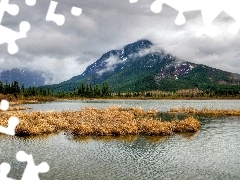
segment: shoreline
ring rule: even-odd
[[[3,96],[5,97],[1,97],[0,100],[4,99],[9,101],[11,106],[12,105],[29,104],[40,103],[56,101],[71,100],[87,100],[91,101],[96,100],[147,100],[184,100],[188,101],[195,100],[240,100],[240,97],[214,97],[216,98],[210,97],[212,98],[206,97],[186,98],[175,97],[173,98],[168,97],[162,98],[144,97],[130,97],[126,98],[120,97],[111,97],[101,98],[103,97],[95,98],[78,97],[66,98],[47,97],[38,97],[20,98],[10,98],[6,96],[7,97]]]
[[[56,98],[56,100],[240,100],[240,97],[236,98],[232,97],[234,98],[225,97],[209,98],[204,98],[206,97],[200,98],[150,98],[152,97],[147,98],[145,97],[141,98],[137,97],[125,98],[115,98],[117,97],[109,98],[84,98],[78,97],[80,98]]]

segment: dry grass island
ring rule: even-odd
[[[75,135],[96,135],[100,136],[109,135],[136,135],[140,134],[147,135],[171,135],[177,132],[195,132],[199,130],[201,125],[198,120],[190,116],[183,120],[173,120],[170,122],[162,121],[157,117],[158,111],[154,110],[143,110],[140,108],[125,108],[112,106],[104,109],[90,108],[86,108],[76,111],[65,111],[59,112],[55,111],[41,112],[43,111],[32,112],[12,111],[0,112],[0,126],[7,126],[8,119],[12,116],[19,117],[20,123],[15,129],[16,135],[20,136],[46,134],[49,133],[57,133],[63,131]]]
[[[191,115],[195,114],[196,115],[200,115],[217,116],[240,116],[240,110],[236,109],[208,109],[210,108],[197,109],[193,107],[181,107],[177,108],[170,108],[169,113],[183,113]]]

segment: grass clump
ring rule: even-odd
[[[124,108],[112,106],[104,109],[92,108],[86,108],[76,111],[65,111],[59,112],[55,111],[41,112],[43,111],[31,112],[23,112],[19,111],[9,112],[0,112],[0,125],[5,126],[7,125],[7,121],[10,116],[15,116],[19,118],[20,122],[15,131],[17,135],[34,135],[50,133],[54,133],[62,131],[76,135],[80,135],[84,136],[89,135],[135,135],[139,134],[152,135],[171,135],[175,132],[195,132],[199,130],[200,124],[198,120],[192,117],[187,118],[183,121],[175,120],[171,122],[163,122],[157,118],[157,110],[147,110],[145,111],[140,108]]]
[[[208,108],[198,109],[191,107],[188,108],[182,107],[178,108],[171,108],[169,111],[169,113],[182,113],[195,114],[202,115],[219,116],[240,116],[240,110],[236,109],[210,109]]]

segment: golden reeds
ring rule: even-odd
[[[197,109],[192,107],[184,108],[186,107],[182,107],[178,108],[170,108],[169,113],[183,113],[196,114],[203,115],[220,116],[240,116],[240,110],[234,109],[207,109],[209,108]]]
[[[16,135],[35,135],[49,133],[54,133],[62,131],[76,135],[135,135],[139,134],[152,135],[170,135],[176,132],[196,132],[200,127],[200,123],[192,117],[190,117],[182,121],[163,122],[157,118],[157,110],[147,110],[145,111],[140,108],[124,108],[111,106],[105,109],[90,108],[86,108],[76,111],[65,111],[59,112],[55,111],[41,112],[43,111],[31,112],[23,112],[19,111],[7,112],[0,112],[0,125],[5,126],[7,125],[7,121],[10,116],[15,116],[19,118],[20,124],[16,128]]]
[[[8,110],[9,111],[14,111],[27,110],[32,108],[25,106],[10,106]]]

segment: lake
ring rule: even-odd
[[[50,171],[39,175],[40,179],[63,179],[83,180],[98,179],[164,179],[240,179],[240,117],[198,117],[202,126],[200,130],[196,133],[188,133],[176,134],[172,136],[157,136],[153,137],[149,136],[97,137],[92,136],[74,137],[65,133],[26,137],[13,137],[4,135],[0,135],[0,150],[1,154],[0,159],[1,162],[7,162],[11,164],[11,170],[8,177],[20,179],[26,165],[27,164],[16,161],[16,153],[21,150],[33,155],[35,163],[37,165],[45,160],[50,166]],[[115,105],[125,107],[141,107],[144,109],[151,109],[155,108],[164,112],[168,110],[172,107],[194,107],[199,109],[203,108],[240,109],[240,100],[81,100],[74,101],[57,101],[40,104],[26,104],[32,108],[30,111],[40,110],[44,111],[49,110],[75,110],[86,107],[91,107],[104,108],[108,106]]]

